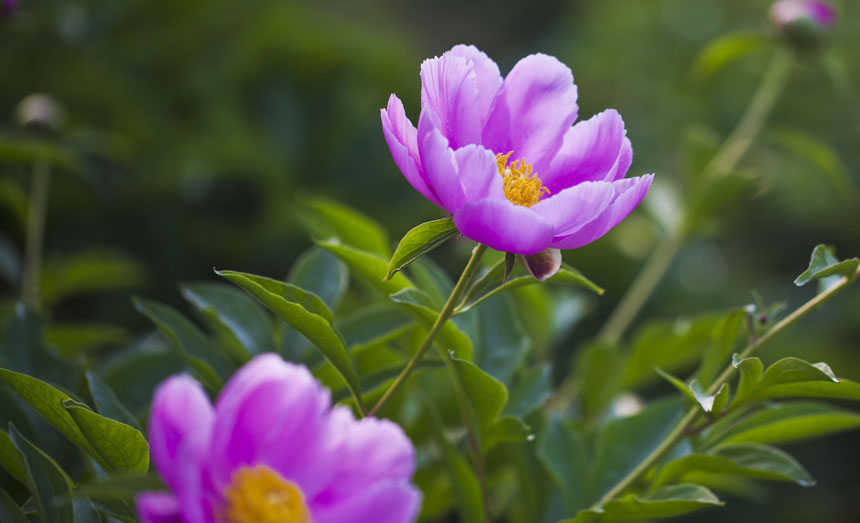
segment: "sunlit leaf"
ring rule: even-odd
[[[82,434],[86,437],[95,453],[94,457],[110,472],[147,472],[149,463],[149,446],[142,433],[138,430],[126,424],[100,415],[92,411],[84,404],[71,400],[65,400],[62,405],[69,412],[79,428]]]
[[[419,257],[431,251],[449,239],[457,235],[458,231],[451,218],[445,218],[424,223],[411,229],[400,241],[391,259],[384,279],[388,280],[397,272],[404,268]]]
[[[587,509],[579,512],[574,519],[566,520],[561,523],[607,523],[648,519],[674,517],[710,507],[719,506],[723,504],[711,491],[701,485],[689,484],[679,484],[661,488],[644,496],[629,495],[609,501],[599,510]]]

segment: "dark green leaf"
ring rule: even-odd
[[[686,384],[678,378],[664,371],[658,367],[655,369],[658,374],[672,385],[688,399],[691,403],[700,405],[700,407],[705,408],[701,404],[698,398],[693,391],[691,386]]]
[[[314,237],[325,240],[336,238],[348,245],[386,257],[390,255],[390,249],[387,235],[382,227],[374,220],[341,203],[321,197],[304,197],[300,201],[295,215],[305,227]]]
[[[149,447],[142,433],[138,430],[126,424],[100,415],[92,411],[84,404],[71,400],[65,400],[63,405],[73,418],[82,433],[86,437],[95,453],[94,456],[105,469],[111,472],[147,472],[149,463]]]
[[[591,342],[581,349],[576,358],[576,364],[573,370],[580,387],[580,402],[586,413],[592,414],[598,412],[610,402],[622,386],[623,373],[618,371],[620,364],[620,358],[619,351],[616,345],[596,340]]]
[[[339,319],[336,324],[353,352],[358,347],[385,343],[399,336],[408,330],[414,328],[413,323],[399,308],[390,304],[384,303],[364,307],[354,313]]]
[[[382,281],[387,272],[387,262],[385,258],[375,253],[358,249],[335,240],[317,240],[316,244],[332,253],[349,266],[352,271],[388,295],[414,285],[401,273],[397,273],[387,281]]]
[[[354,370],[342,338],[330,323],[331,314],[327,307],[317,296],[285,283],[233,271],[219,271],[218,274],[231,281],[253,296],[317,347],[322,354],[334,367],[345,381],[356,401],[361,397],[359,380]]]
[[[712,342],[705,351],[700,369],[697,375],[698,380],[707,388],[719,372],[724,368],[739,335],[743,328],[747,314],[743,308],[730,310],[715,324],[710,335]]]
[[[551,376],[551,370],[547,364],[528,369],[520,378],[510,392],[509,400],[504,409],[504,413],[524,418],[542,405],[550,396],[552,391]]]
[[[13,425],[10,429],[10,435],[24,462],[28,486],[37,507],[40,520],[46,523],[67,523],[74,521],[73,508],[70,489],[70,481],[65,473],[55,461],[24,437]]]
[[[453,446],[440,434],[437,439],[442,451],[442,459],[450,473],[454,494],[460,507],[460,514],[464,521],[477,522],[486,521],[481,495],[480,485],[470,464],[458,454]]]
[[[589,504],[589,463],[588,448],[582,434],[570,426],[558,417],[553,416],[546,425],[538,440],[536,455],[546,469],[558,488],[568,513],[575,513]]]
[[[580,511],[574,519],[567,520],[561,523],[607,523],[672,517],[723,504],[712,492],[703,486],[692,484],[680,484],[664,487],[642,497],[631,495],[609,501],[601,510],[588,509]]]
[[[23,485],[27,484],[26,474],[23,461],[11,438],[7,432],[0,430],[0,466],[9,473],[12,477]]]
[[[478,365],[494,377],[504,383],[509,383],[522,364],[531,345],[531,341],[518,318],[515,314],[507,296],[497,296],[485,302],[477,311],[480,317],[481,334],[480,339],[480,350],[476,358]]]
[[[45,328],[45,342],[54,347],[66,357],[73,358],[85,352],[109,346],[116,346],[128,342],[129,334],[126,329],[115,325],[94,323],[52,323]]]
[[[142,430],[137,420],[119,400],[107,384],[97,375],[91,372],[87,372],[86,377],[90,394],[94,402],[97,411],[104,416],[126,424],[138,430]]]
[[[7,523],[29,523],[29,522],[21,508],[7,492],[0,487],[0,521]]]
[[[68,258],[47,260],[44,269],[41,292],[43,301],[50,306],[70,296],[82,293],[139,287],[144,281],[145,269],[138,261],[121,253],[100,249],[95,249],[76,253]]]
[[[340,303],[347,289],[349,282],[348,270],[345,264],[327,250],[317,247],[312,247],[303,253],[292,266],[287,277],[287,281],[296,286],[316,294],[331,310],[335,310]]]
[[[429,252],[456,235],[458,231],[451,218],[446,218],[423,223],[415,227],[406,233],[398,245],[389,263],[384,280],[388,280],[397,272],[401,270],[419,257]]]
[[[413,288],[408,288],[391,295],[391,300],[402,306],[404,311],[426,330],[429,330],[438,317],[439,313],[431,308],[431,300],[423,291]],[[451,350],[459,359],[471,360],[473,347],[470,338],[458,328],[452,321],[448,320],[442,328],[435,343],[442,343],[445,350]]]
[[[796,278],[794,283],[798,286],[804,285],[810,281],[833,276],[843,276],[850,279],[854,277],[860,265],[860,259],[856,258],[839,261],[835,254],[835,247],[824,245],[817,245],[813,251],[808,269]]]
[[[497,419],[486,431],[483,435],[483,439],[482,452],[486,453],[498,444],[505,443],[513,443],[525,441],[529,436],[530,428],[522,419],[509,415],[504,415]]]
[[[492,424],[496,421],[508,399],[508,391],[504,385],[472,363],[458,358],[452,358],[464,388],[469,401],[475,412],[482,434],[486,432]]]

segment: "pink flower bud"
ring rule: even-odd
[[[812,24],[814,28],[823,29],[831,26],[837,21],[837,12],[835,7],[829,3],[819,0],[780,0],[771,5],[770,16],[777,28],[784,31],[789,30],[798,24]]]

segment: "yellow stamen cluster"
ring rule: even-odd
[[[233,475],[230,483],[224,492],[225,503],[217,518],[221,523],[311,523],[310,513],[300,488],[292,482],[286,480],[273,470],[263,465],[251,467],[241,467]]]
[[[533,171],[533,167],[522,158],[509,164],[509,159],[513,151],[506,154],[496,154],[499,173],[503,178],[503,185],[506,198],[514,204],[530,207],[539,202],[542,193],[550,194],[549,190],[543,186],[539,177]]]

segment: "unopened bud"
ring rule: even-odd
[[[830,3],[820,0],[779,0],[772,5],[770,12],[770,17],[776,29],[792,43],[803,48],[813,46],[819,43],[825,31],[835,24],[838,18],[836,8]]]
[[[58,132],[64,119],[64,110],[51,96],[40,93],[35,93],[24,98],[17,106],[16,113],[18,124],[22,127],[42,131],[46,131],[54,133]]]

